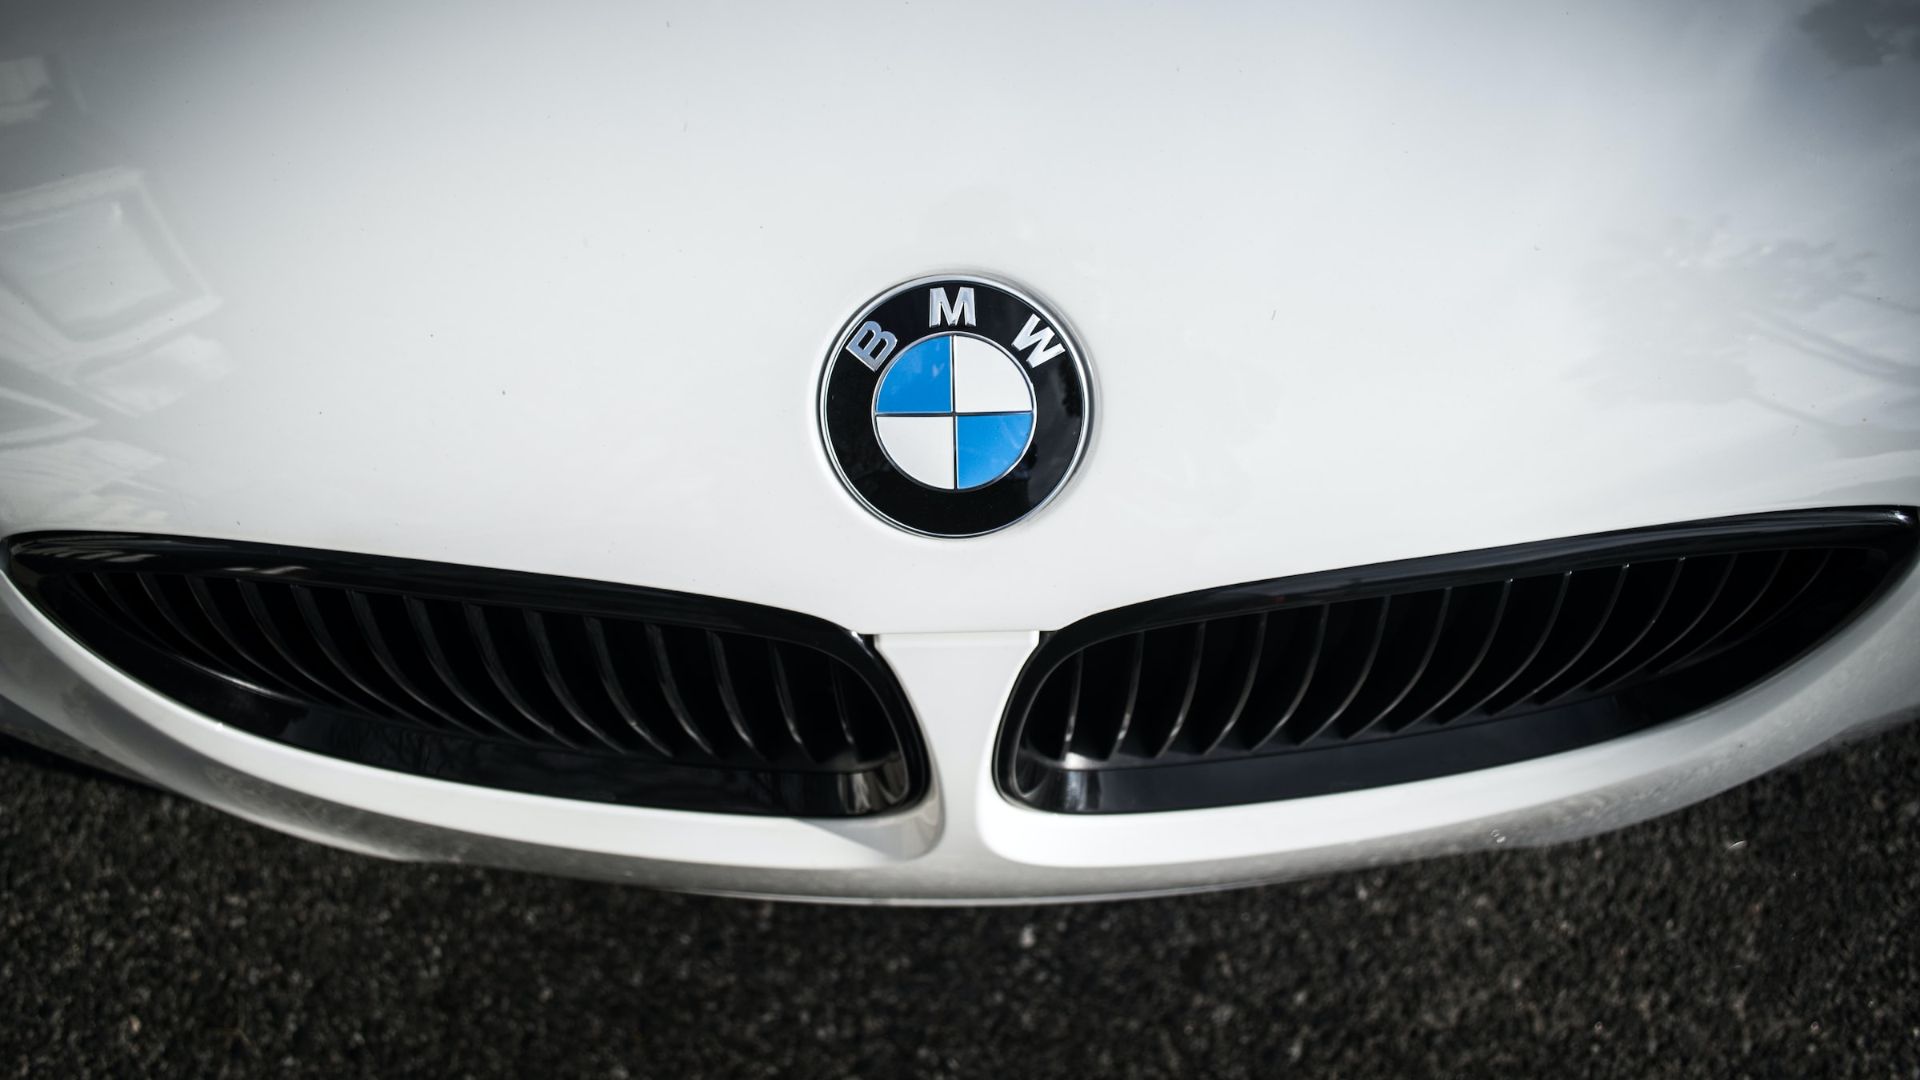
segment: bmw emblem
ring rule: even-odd
[[[976,276],[952,275],[917,279],[897,286],[867,302],[840,332],[826,361],[820,392],[820,422],[828,456],[850,492],[877,517],[904,530],[937,538],[975,537],[1005,528],[1044,506],[1064,485],[1078,463],[1090,431],[1091,386],[1084,356],[1060,319],[1032,297],[1007,283]]]

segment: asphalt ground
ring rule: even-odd
[[[1680,814],[1606,837],[1543,851],[1500,851],[1296,884],[1193,897],[1100,905],[953,910],[840,908],[707,899],[487,870],[387,863],[303,843],[134,785],[55,768],[17,746],[0,768],[0,1076],[993,1077],[1068,1076],[1920,1076],[1920,726],[1911,726],[1778,773]]]

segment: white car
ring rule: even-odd
[[[1669,811],[1920,708],[1920,579],[1920,43],[1898,6],[1815,0],[1718,4],[1452,5],[1386,1],[1336,4],[742,6],[379,4],[22,5],[0,21],[0,726],[275,829],[379,856],[476,862],[738,895],[905,903],[1062,899],[1217,888],[1467,849],[1561,841]]]

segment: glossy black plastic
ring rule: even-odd
[[[896,678],[863,638],[819,619],[759,605],[652,589],[390,558],[163,536],[91,533],[26,535],[8,544],[9,574],[26,595],[79,642],[131,676],[209,717],[293,747],[382,768],[452,781],[572,799],[713,812],[845,817],[885,812],[915,802],[927,789],[926,757]]]
[[[1584,746],[1680,717],[1760,682],[1848,623],[1912,562],[1916,536],[1912,510],[1864,508],[1763,514],[1575,538],[1245,584],[1157,600],[1092,616],[1046,637],[1022,672],[1002,723],[997,772],[1002,791],[1029,806],[1061,812],[1140,812],[1231,805],[1335,793],[1482,769]]]

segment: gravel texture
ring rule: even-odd
[[[1297,884],[1188,898],[1046,908],[899,910],[780,905],[689,897],[495,871],[386,863],[303,843],[133,785],[61,769],[17,746],[0,761],[0,1075],[677,1077],[1130,1076],[1800,1076],[1920,1077],[1920,726],[1910,726],[1762,780],[1672,818],[1548,851],[1503,851]]]

